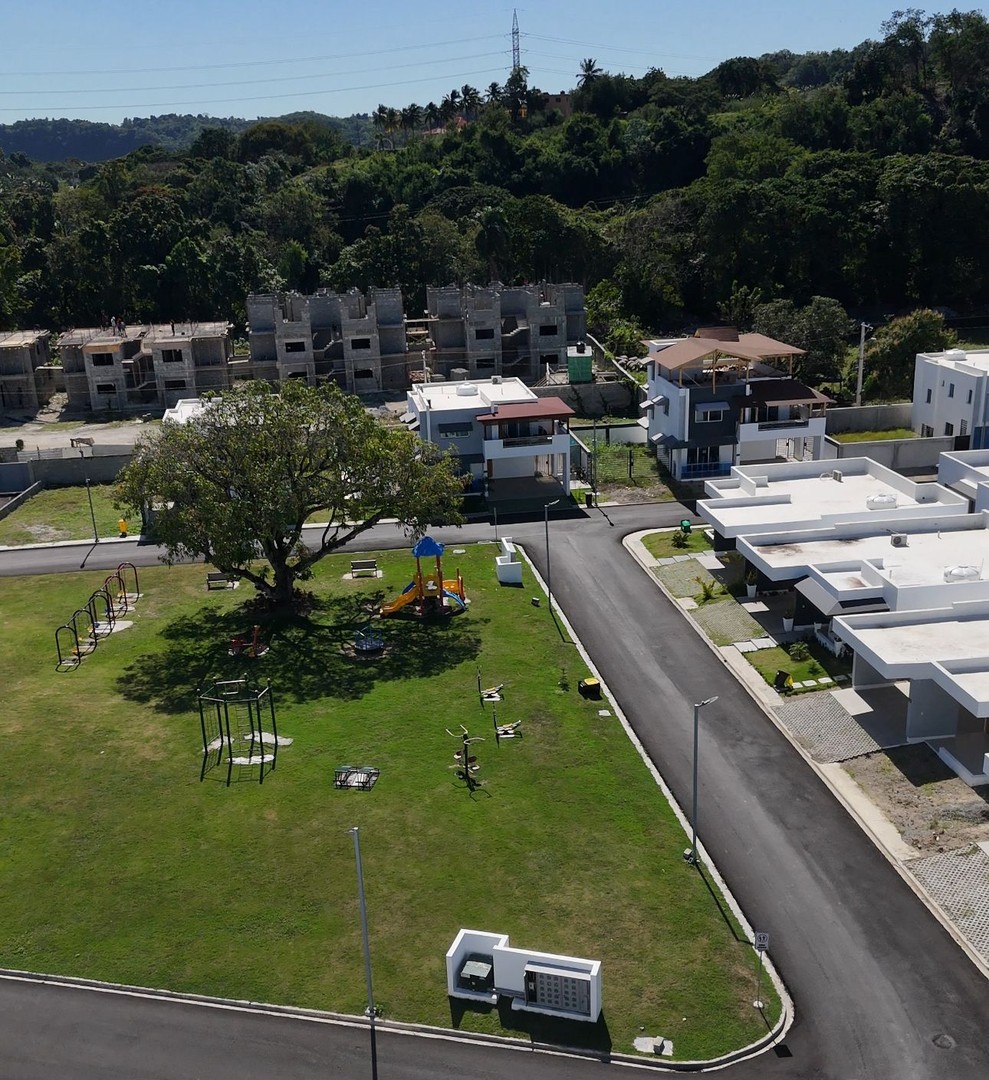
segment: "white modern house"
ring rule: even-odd
[[[908,679],[909,695],[906,711],[906,741],[929,743],[947,765],[972,786],[989,783],[989,600],[954,602],[947,601],[939,609],[844,616],[834,619],[833,632],[854,651],[852,683],[857,690]]]
[[[494,376],[490,379],[415,384],[407,393],[407,408],[401,420],[422,439],[444,450],[454,448],[460,456],[462,471],[471,476],[474,489],[486,491],[489,501],[546,500],[570,495],[570,448],[569,419],[574,411],[558,397],[539,397],[519,379]]]
[[[647,358],[648,392],[643,404],[650,442],[673,476],[684,481],[726,475],[735,464],[821,457],[829,399],[791,377],[792,359],[803,351],[760,334],[738,332],[732,328],[717,327],[697,331],[697,336],[673,341],[643,341]]]
[[[912,418],[912,428],[920,436],[954,436],[956,440],[955,450],[980,449],[989,446],[989,350],[972,350],[952,349],[943,352],[917,354],[915,365]]]
[[[844,522],[868,522],[894,531],[897,518],[929,518],[936,521],[969,513],[969,502],[965,496],[932,482],[917,483],[867,458],[841,459],[840,468],[825,468],[821,461],[796,461],[762,465],[732,467],[730,476],[705,481],[706,498],[697,502],[697,512],[712,527],[716,549],[731,549],[740,536],[787,533]]]
[[[967,498],[973,511],[989,510],[989,449],[979,449],[940,454],[938,465],[938,482]]]

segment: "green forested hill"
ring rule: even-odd
[[[657,68],[639,79],[605,72],[586,59],[569,119],[549,110],[522,68],[503,86],[455,88],[440,104],[380,106],[355,138],[346,123],[307,113],[253,124],[177,117],[171,141],[99,164],[35,163],[15,151],[0,162],[0,327],[84,325],[113,314],[132,319],[242,317],[245,294],[260,289],[402,285],[410,311],[421,305],[425,284],[458,281],[572,279],[584,282],[592,294],[591,320],[619,344],[640,330],[673,331],[720,316],[744,323],[755,305],[786,301],[800,307],[824,295],[855,311],[891,312],[924,304],[978,310],[989,301],[989,23],[978,13],[926,16],[911,10],[883,25],[879,38],[848,51],[731,59],[698,79],[670,78]]]

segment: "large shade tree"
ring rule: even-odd
[[[118,477],[117,505],[132,510],[154,507],[154,536],[165,549],[167,561],[201,557],[220,570],[248,580],[273,607],[290,606],[296,596],[295,582],[308,578],[316,562],[387,518],[396,518],[413,538],[421,535],[431,523],[461,524],[460,499],[463,489],[455,457],[443,455],[408,432],[384,427],[366,411],[358,399],[329,386],[315,388],[290,380],[277,394],[266,383],[246,383],[208,402],[202,413],[185,425],[166,421],[159,432],[138,442],[133,460]],[[303,539],[303,524],[312,518],[326,523],[314,538]]]

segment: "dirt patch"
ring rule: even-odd
[[[647,483],[643,482],[633,485],[608,484],[599,486],[599,503],[604,504],[628,504],[661,501],[670,501],[674,499],[674,495],[667,486],[657,479],[655,483]]]
[[[53,542],[72,538],[68,532],[64,530],[60,530],[47,525],[27,525],[23,527],[24,531],[32,536],[32,542],[45,543]]]
[[[877,752],[845,762],[843,767],[874,803],[895,825],[905,842],[924,852],[949,851],[989,839],[989,787],[972,788],[954,774],[929,747],[922,743]]]

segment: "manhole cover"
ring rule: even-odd
[[[948,1050],[954,1048],[956,1044],[955,1040],[949,1035],[945,1033],[942,1033],[935,1036],[932,1041],[934,1045],[939,1048]]]

